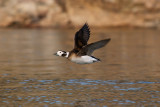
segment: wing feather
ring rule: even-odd
[[[87,45],[82,48],[78,53],[78,55],[81,55],[79,56],[84,55],[89,55],[90,56],[94,51],[95,50],[101,48],[107,44],[111,39],[109,38],[110,39],[106,39],[95,42]]]
[[[74,49],[80,50],[83,46],[87,45],[88,39],[89,41],[90,33],[89,27],[87,23],[85,23],[83,27],[78,31],[76,32],[75,36],[74,40],[75,38],[75,44]]]

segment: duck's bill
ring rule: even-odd
[[[57,53],[52,54],[58,56]]]

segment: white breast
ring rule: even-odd
[[[72,57],[71,60],[73,62],[80,64],[88,64],[99,61],[99,60],[96,59],[96,58],[89,56],[85,55],[87,56],[76,57]]]

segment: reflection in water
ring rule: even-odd
[[[90,42],[92,42],[110,37],[112,40],[108,46],[96,51],[94,56],[99,57],[103,62],[86,65],[79,65],[71,62],[64,58],[53,56],[53,53],[59,50],[64,50],[68,51],[73,48],[73,37],[74,31],[68,30],[63,30],[63,32],[59,30],[20,30],[0,30],[0,86],[0,105],[5,106],[9,105],[14,106],[45,106],[43,107],[53,106],[97,107],[120,106],[156,106],[160,105],[160,80],[159,82],[160,75],[159,71],[160,67],[159,56],[160,52],[159,43],[160,38],[158,30],[109,30],[111,31],[103,30],[93,30]]]

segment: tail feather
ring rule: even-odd
[[[100,62],[101,60],[93,56],[90,56],[95,59],[97,60],[95,61],[93,62]]]

